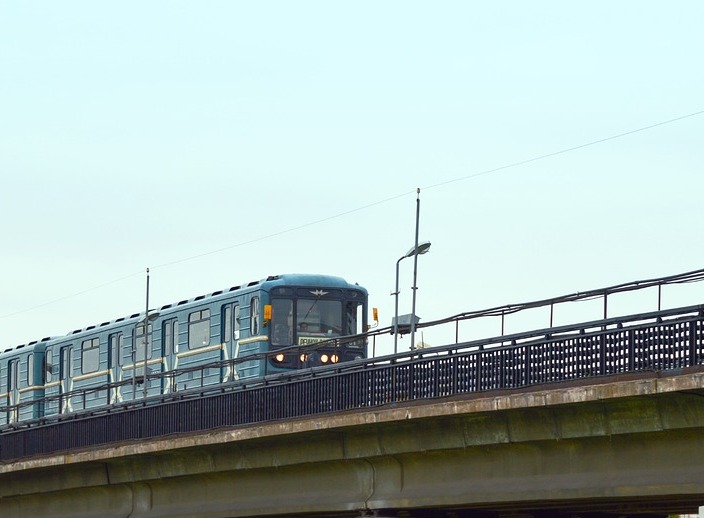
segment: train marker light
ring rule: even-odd
[[[263,310],[263,325],[264,327],[268,326],[268,325],[272,318],[272,305],[270,304],[265,304]]]

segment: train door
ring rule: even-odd
[[[174,376],[168,374],[176,368],[176,360],[178,352],[178,340],[179,332],[178,321],[174,319],[163,321],[162,328],[161,371],[164,375],[161,376],[161,392],[165,394],[175,390],[175,381]]]
[[[73,411],[71,399],[67,394],[71,392],[72,386],[73,346],[71,344],[60,348],[60,371],[59,376],[60,380],[59,384],[60,388],[60,407],[59,412],[62,413]]]
[[[238,345],[240,334],[240,307],[237,303],[222,305],[221,316],[221,342],[223,346],[222,358],[225,362],[223,366],[221,375],[223,382],[238,379],[236,365],[235,361],[238,354]]]
[[[137,383],[141,385],[141,390],[145,398],[148,394],[148,389],[152,382],[148,377],[150,371],[149,362],[153,355],[153,325],[150,321],[146,326],[143,321],[136,325],[133,335],[134,365],[134,375]],[[133,399],[136,395],[137,394],[133,394]]]
[[[33,352],[27,356],[27,370],[26,379],[28,391],[28,394],[32,402],[30,409],[31,409],[31,417],[36,418],[40,417],[40,403],[35,402],[43,398],[43,391],[35,386],[35,353]],[[40,379],[39,383],[43,383]]]
[[[9,415],[9,422],[17,422],[19,415],[19,391],[19,359],[13,359],[8,364],[8,404],[11,408]]]
[[[55,396],[60,389],[59,376],[58,378],[60,368],[54,356],[54,351],[52,347],[47,347],[45,353],[44,379],[46,396]],[[51,397],[45,401],[44,415],[51,415],[58,414],[60,409],[60,403],[58,399],[54,397]]]
[[[124,343],[123,332],[109,334],[108,341],[108,378],[109,388],[107,396],[108,400],[108,404],[114,404],[122,401],[122,396],[118,382],[122,381],[122,372],[121,368],[122,364],[120,354],[123,349]]]

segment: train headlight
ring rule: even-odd
[[[330,359],[332,363],[336,363],[339,362],[339,356],[336,354],[332,354]]]
[[[329,361],[329,358],[327,354],[322,354],[321,357],[321,363],[325,364],[326,363]]]
[[[276,361],[281,363],[284,361],[285,357],[283,353],[280,353],[276,355],[275,358]]]
[[[307,355],[305,354],[301,354],[299,358],[301,362],[306,362],[307,360]]]

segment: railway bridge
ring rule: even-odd
[[[0,516],[85,517],[229,517],[252,516],[522,517],[659,516],[695,513],[704,500],[704,306],[692,306],[451,345],[295,374],[154,402],[148,401],[7,431],[0,433]]]

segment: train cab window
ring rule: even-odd
[[[86,374],[96,372],[99,368],[99,338],[94,338],[86,340],[82,341],[81,354],[81,368],[82,374]]]
[[[293,342],[293,301],[290,299],[272,299],[272,332],[271,341],[272,345],[280,346],[291,345]]]
[[[353,335],[360,334],[362,331],[361,327],[363,307],[361,303],[355,302],[347,302],[346,309],[346,315],[347,325],[346,334]]]
[[[210,310],[206,309],[189,314],[188,341],[189,349],[195,349],[208,346],[210,341]]]
[[[260,302],[259,297],[253,297],[250,302],[250,332],[252,336],[259,334],[260,326]]]

